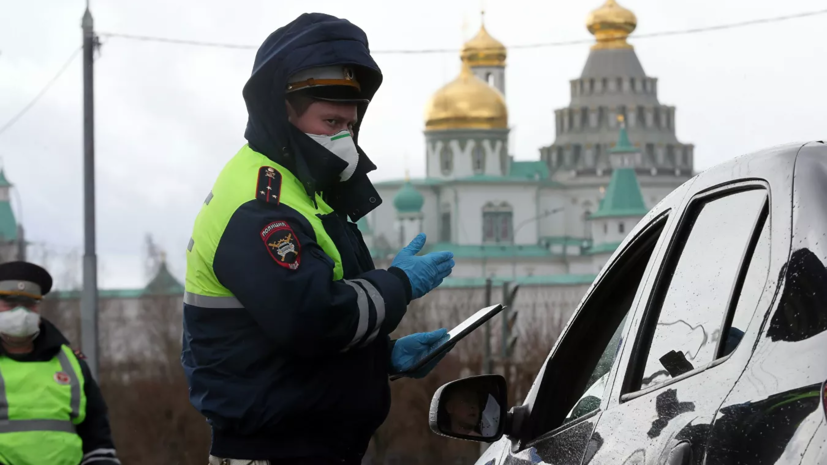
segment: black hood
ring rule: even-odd
[[[248,113],[248,122],[245,137],[252,148],[290,170],[303,184],[308,195],[312,197],[317,192],[323,193],[325,200],[338,212],[348,214],[354,222],[381,204],[380,197],[366,175],[377,168],[358,145],[359,127],[365,115],[367,104],[359,105],[358,122],[354,130],[354,137],[360,157],[355,173],[347,182],[339,182],[339,175],[348,165],[288,122],[285,104],[285,92],[289,76],[306,69],[324,66],[341,65],[352,66],[365,98],[372,99],[382,80],[381,71],[370,55],[366,35],[361,29],[348,21],[324,14],[304,14],[271,34],[258,50],[252,74],[243,90]]]

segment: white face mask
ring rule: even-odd
[[[0,334],[16,337],[21,337],[36,336],[39,332],[40,315],[31,311],[24,307],[19,306],[11,310],[0,312]]]
[[[323,135],[306,134],[311,138],[348,164],[348,165],[340,175],[340,181],[347,181],[353,174],[358,164],[359,155],[352,137],[348,130],[344,130],[331,136]]]

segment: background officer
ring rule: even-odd
[[[38,314],[38,303],[52,288],[52,276],[44,269],[28,262],[9,262],[0,265],[0,463],[6,465],[33,465],[38,464],[61,465],[119,465],[111,437],[105,402],[81,354],[70,349],[66,339],[57,328]]]
[[[380,70],[371,57],[364,32],[348,21],[321,14],[305,14],[269,36],[258,51],[252,75],[243,91],[249,117],[245,136],[249,142],[225,165],[196,220],[188,249],[182,363],[190,385],[190,401],[212,424],[211,464],[248,463],[253,459],[273,463],[359,463],[375,430],[386,418],[390,405],[389,373],[404,372],[446,335],[445,330],[413,335],[392,342],[388,335],[397,327],[412,299],[421,297],[441,283],[454,266],[452,253],[444,252],[417,256],[426,241],[422,234],[398,254],[389,270],[376,269],[355,222],[382,203],[367,174],[376,168],[356,142],[367,106],[383,79]],[[409,376],[422,377],[432,366]]]

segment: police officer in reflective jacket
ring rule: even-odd
[[[387,416],[390,404],[389,374],[404,373],[411,377],[423,377],[433,366],[412,374],[408,370],[446,335],[445,329],[412,335],[392,341],[389,336],[403,318],[408,304],[438,286],[454,266],[452,253],[444,252],[418,255],[426,240],[422,234],[397,255],[389,269],[377,269],[355,223],[382,202],[366,174],[376,168],[356,142],[367,107],[381,83],[381,71],[370,56],[366,34],[351,22],[323,14],[305,14],[270,35],[257,52],[253,72],[243,91],[249,117],[245,136],[248,142],[224,167],[199,212],[188,248],[182,362],[190,387],[190,401],[208,420],[213,430],[210,463],[359,463],[372,435]]]
[[[98,387],[80,353],[71,350],[66,339],[57,328],[38,314],[38,303],[52,288],[52,278],[46,270],[34,264],[19,261],[0,264],[0,464],[7,465],[114,465],[119,464],[111,437],[106,406]]]

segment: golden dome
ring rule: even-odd
[[[590,13],[587,19],[586,25],[590,33],[594,35],[597,40],[596,44],[592,46],[592,49],[608,49],[631,48],[633,47],[626,42],[626,38],[636,29],[637,19],[633,12],[617,4],[615,0],[607,0],[604,5]]]
[[[454,80],[443,87],[434,94],[426,106],[425,119],[426,130],[507,128],[508,120],[507,108],[503,95],[495,88],[489,85],[474,75],[468,62],[463,61],[460,75]]]
[[[467,62],[472,66],[495,66],[504,67],[506,59],[506,49],[504,45],[492,37],[487,31],[483,22],[479,31],[476,36],[464,44],[461,53],[461,59]]]

